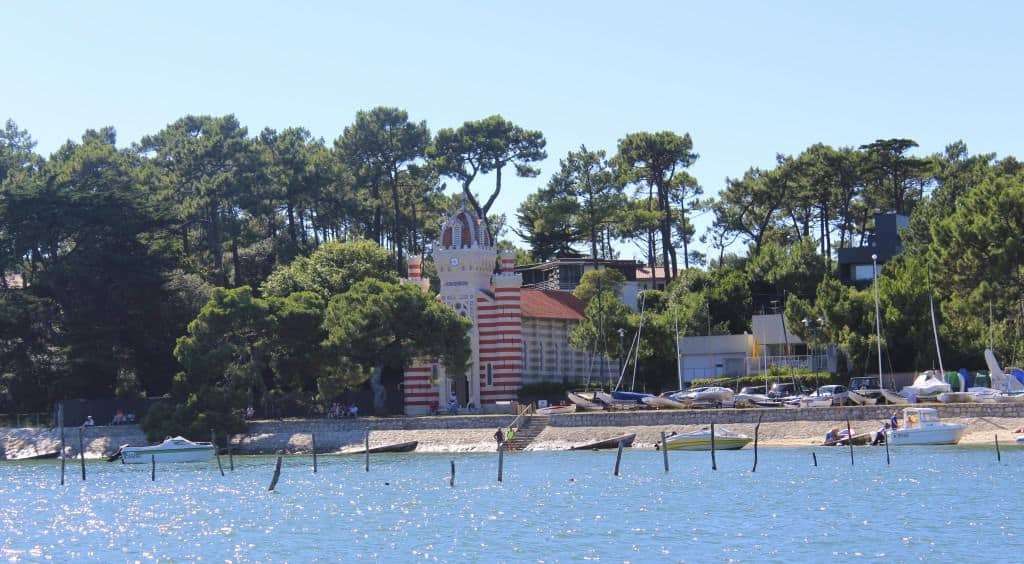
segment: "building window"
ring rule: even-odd
[[[493,368],[492,363],[487,363],[486,368],[486,386],[493,386]]]
[[[437,386],[440,382],[440,373],[438,364],[431,364],[431,373],[430,382],[432,386]]]
[[[870,264],[858,264],[854,266],[853,279],[858,281],[869,280],[874,280],[874,265]]]

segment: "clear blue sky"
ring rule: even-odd
[[[646,130],[689,132],[701,157],[692,171],[710,195],[751,166],[771,166],[776,152],[795,153],[816,142],[852,146],[895,135],[918,140],[921,154],[939,151],[949,142],[963,138],[972,152],[1024,155],[1022,3],[910,2],[434,2],[285,3],[247,2],[6,2],[0,5],[4,52],[0,59],[0,119],[10,117],[34,136],[45,155],[88,128],[114,125],[124,146],[186,114],[235,114],[254,134],[264,127],[303,126],[331,142],[360,110],[379,105],[399,106],[435,130],[497,113],[525,127],[544,131],[550,155],[537,179],[509,181],[495,208],[511,214],[527,194],[544,183],[565,152],[582,144],[614,152],[616,141],[628,132]]]

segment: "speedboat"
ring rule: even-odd
[[[121,460],[128,464],[141,464],[150,463],[152,458],[157,462],[199,462],[211,460],[215,452],[215,446],[209,442],[194,442],[179,436],[169,437],[159,444],[149,446],[137,447],[126,445],[121,446],[119,450]]]
[[[536,408],[536,413],[539,415],[546,415],[548,416],[553,415],[575,413],[577,405],[573,404],[568,405],[561,405]]]
[[[903,424],[899,429],[886,429],[886,440],[894,446],[905,445],[950,445],[957,444],[965,432],[967,425],[955,423],[945,423],[940,421],[937,412],[934,408],[904,408],[903,413]]]
[[[706,427],[694,432],[672,435],[666,438],[665,447],[669,450],[686,450],[697,451],[710,450],[712,443],[710,428]],[[741,449],[749,443],[752,439],[748,436],[736,433],[724,427],[718,427],[715,432],[714,441],[716,450],[736,450]]]

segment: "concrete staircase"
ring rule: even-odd
[[[511,452],[516,451],[521,451],[531,444],[540,433],[547,427],[549,420],[548,416],[535,415],[523,416],[521,423],[516,431],[514,438],[506,443],[506,449]]]

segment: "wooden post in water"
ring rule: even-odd
[[[315,433],[311,433],[312,452],[313,464],[313,473],[316,474],[317,472],[317,453],[315,437]]]
[[[227,449],[229,461],[229,467],[232,472],[234,471],[233,455],[233,451],[231,445],[231,440],[229,436],[227,439]]]
[[[272,480],[269,486],[268,491],[274,491],[279,479],[281,470],[282,457],[278,455]]]
[[[853,437],[850,422],[847,416],[847,429],[848,431],[847,440],[849,447],[851,466],[854,465],[854,460]]]
[[[816,456],[816,454],[813,450],[812,452],[812,458],[814,467],[816,467],[818,466]]]
[[[885,430],[883,426],[882,434],[884,441],[886,451],[886,455],[887,467],[891,464],[890,456],[889,443],[889,437]]]
[[[151,481],[155,481],[155,455],[151,455]]]
[[[661,433],[661,445],[663,457],[663,462],[665,473],[669,472],[668,451],[666,441],[666,435],[663,430]]]
[[[711,434],[711,452],[712,466],[712,470],[717,471],[716,459],[716,455],[715,432],[715,427],[713,422],[710,426]]]
[[[216,437],[215,433],[213,429],[211,429],[211,443],[214,447],[219,470],[222,477],[225,475],[222,463],[221,457],[220,450],[216,442]]]
[[[756,472],[757,465],[758,461],[758,449],[759,429],[763,415],[764,414],[759,414],[758,421],[755,427],[754,448],[754,460],[752,469],[752,473]]]
[[[1001,462],[1001,456],[998,438],[998,434],[996,434],[995,437],[995,444],[997,456],[997,462]]]
[[[60,473],[60,483],[63,487],[65,483],[65,472],[66,458],[64,424],[64,416],[63,418],[64,408],[63,401],[61,401],[58,406],[58,420],[60,428],[60,435],[61,447],[60,456],[61,460]]]
[[[450,460],[450,471],[451,469],[450,476],[450,487],[454,487],[455,483],[455,464],[454,460]]]
[[[367,472],[369,471],[370,457],[369,438],[370,432],[368,428],[365,435],[365,440],[364,444],[365,448],[365,471]]]
[[[503,455],[505,447],[504,442],[498,444],[498,470],[497,481],[502,483],[503,479]]]
[[[623,441],[619,440],[617,454],[614,469],[614,476],[619,476],[620,470],[620,465],[623,448]]]
[[[85,481],[86,479],[86,471],[84,455],[84,448],[83,429],[81,426],[79,429],[79,438],[80,456],[81,470],[82,480]]]

